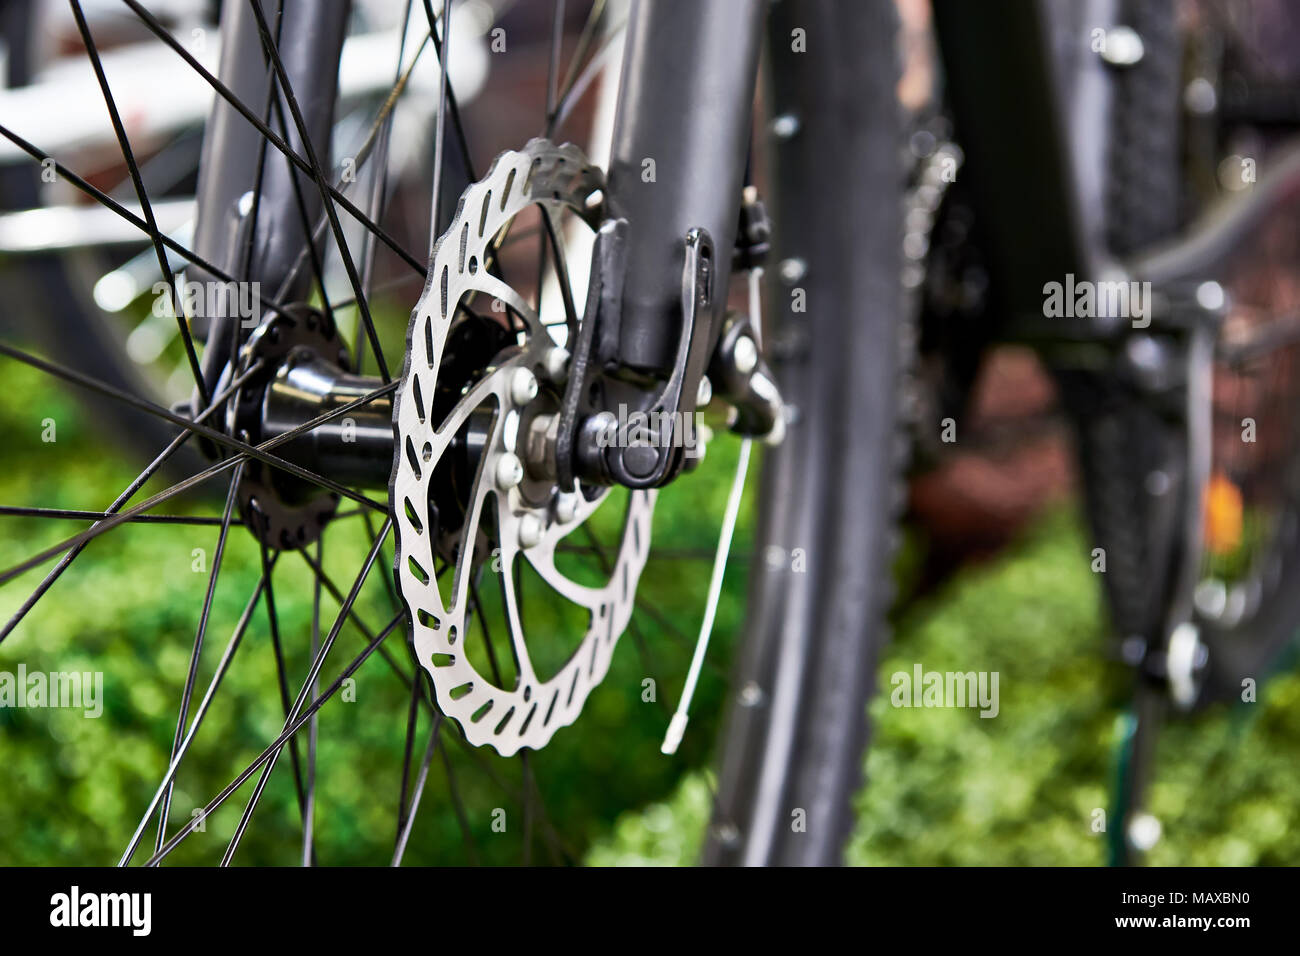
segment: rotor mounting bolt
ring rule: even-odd
[[[523,465],[517,456],[512,453],[507,452],[498,459],[495,470],[495,476],[498,487],[503,490],[508,490],[518,485],[523,477]]]
[[[510,394],[512,402],[517,405],[525,405],[532,401],[538,394],[538,382],[531,370],[526,368],[518,368],[512,374],[510,384]]]
[[[565,524],[573,521],[576,516],[579,502],[578,495],[572,492],[562,492],[556,495],[555,504],[555,514],[558,521]]]
[[[544,373],[551,382],[561,383],[566,379],[570,357],[568,350],[562,347],[556,346],[548,350],[545,354],[542,361]]]
[[[541,542],[544,531],[543,521],[535,514],[527,511],[520,519],[518,531],[519,546],[524,549],[531,549]]]
[[[752,338],[746,335],[741,337],[736,341],[733,354],[736,369],[743,375],[750,375],[758,365],[758,352],[756,344]]]

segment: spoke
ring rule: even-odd
[[[565,77],[560,85],[561,93],[558,102],[562,103],[564,98],[572,87],[577,77],[577,71],[594,37],[596,29],[605,10],[606,0],[595,0],[591,8],[565,73]],[[548,122],[554,115],[554,103],[548,113]]]
[[[478,177],[475,173],[460,113],[457,99],[448,79],[444,86],[446,93],[446,103],[453,127],[456,131],[462,163],[469,182],[477,181]],[[441,72],[445,75],[443,68],[447,61],[444,51],[445,39],[439,39],[436,23],[430,0],[423,0],[430,36],[433,43]],[[450,3],[446,3],[443,10],[444,33],[446,33],[446,24],[449,20]]]
[[[85,19],[79,0],[69,0],[73,15],[89,57],[108,110],[112,125],[143,213],[148,233],[152,242],[163,278],[168,279],[172,295],[173,309],[202,405],[206,407],[210,401],[210,394],[205,381],[191,334],[182,296],[177,284],[177,278],[169,267],[158,227],[137,162],[108,83],[97,48]]]
[[[390,621],[360,655],[355,658],[323,693],[314,699],[298,717],[242,772],[202,809],[203,819],[220,806],[265,764],[281,751],[284,745],[342,686],[347,679],[353,676],[375,650],[403,621],[404,614],[397,614]],[[146,866],[155,866],[171,852],[192,832],[197,823],[197,818],[183,828],[157,853],[146,862]]]
[[[554,111],[558,96],[559,62],[562,52],[563,26],[565,6],[565,0],[552,0],[551,48],[548,64],[546,104],[546,114],[549,118]]]
[[[421,696],[421,689],[419,681],[413,681],[409,700],[404,747],[402,770],[397,808],[397,824],[394,844],[395,852],[401,847],[403,835],[406,830],[406,822],[411,768],[418,721],[419,707]]]
[[[312,685],[317,679],[321,669],[341,630],[380,551],[380,546],[393,526],[390,518],[385,521],[379,537],[368,553],[349,593],[316,657],[285,723],[285,731],[289,730],[290,723],[298,717],[311,692]],[[222,860],[222,866],[228,866],[232,860],[259,802],[282,749],[282,744],[275,751],[266,765]]]
[[[378,294],[394,291],[404,286],[421,279],[418,275],[411,273],[406,273],[399,277],[386,281],[375,286],[371,290],[370,297],[372,301]],[[336,311],[342,311],[354,306],[357,301],[354,296],[337,301],[334,306]]]
[[[431,198],[431,220],[429,256],[432,261],[435,246],[441,233],[441,196],[443,172],[446,117],[449,84],[447,62],[443,52],[449,42],[451,21],[450,10],[452,0],[444,0],[442,21],[442,37],[439,43],[430,1],[424,0],[431,35],[437,45],[439,65],[439,103],[436,121],[433,178]]]
[[[60,177],[145,233],[150,232],[147,223],[140,217],[81,177],[51,156],[16,134],[6,126],[0,124],[0,134],[20,148],[38,162],[51,161]],[[160,233],[158,237],[162,244],[193,264],[225,283],[233,283],[237,280],[201,256],[164,233]],[[276,314],[289,315],[284,306],[276,300],[262,299],[260,304]]]
[[[289,718],[290,704],[287,677],[287,672],[280,633],[278,616],[274,599],[273,582],[270,570],[270,554],[264,542],[259,541],[259,548],[264,577],[266,581],[266,604],[269,627],[276,664],[278,686],[285,718]],[[290,741],[290,753],[296,791],[300,812],[305,826],[306,816],[306,797],[297,742],[296,737]]]
[[[334,195],[344,198],[327,181],[318,159],[296,97],[261,8],[260,0],[249,0],[258,28],[264,51],[273,69],[307,156],[309,165],[308,171],[318,186],[336,243],[355,296],[381,377],[386,384],[391,380],[356,267],[350,252],[334,206]]]
[[[317,583],[323,586],[331,595],[335,602],[342,606],[345,600],[343,594],[323,570],[319,562],[314,560],[304,551],[298,552],[313,570]],[[379,654],[388,664],[390,668],[401,680],[404,687],[411,688],[413,681],[411,675],[407,674],[400,664],[385,647],[379,647]],[[370,640],[373,635],[355,610],[349,610],[349,618],[365,640]]]
[[[177,53],[221,96],[248,120],[278,150],[303,172],[313,176],[312,165],[286,143],[224,84],[193,57],[183,45],[168,33],[165,27],[136,0],[121,0],[137,14],[148,29]],[[372,221],[337,189],[327,184],[328,195],[333,199],[362,225],[373,233],[410,266],[423,274],[427,269],[381,228]],[[260,9],[254,10],[264,25]]]
[[[409,84],[409,80],[423,52],[430,43],[427,34],[421,41],[410,64],[389,93],[355,158],[355,169],[360,172],[368,161],[378,138],[398,100]],[[281,287],[280,298],[296,279],[307,260],[307,249],[300,252]],[[320,242],[328,226],[328,221],[323,213],[318,218],[311,234],[312,243]],[[426,274],[424,270],[406,273],[399,279],[387,284],[392,285],[417,279],[423,280]],[[351,184],[340,179],[334,185],[345,192]],[[356,303],[354,297],[335,307],[342,308]]]
[[[225,548],[243,467],[242,462],[236,466],[230,482],[223,515],[223,523],[219,533],[198,626],[196,631],[172,746],[171,759],[175,760],[184,735],[205,637],[221,568],[223,563]],[[164,843],[171,801],[172,787],[169,783],[161,801],[155,850]],[[268,578],[265,583],[269,597],[270,582]]]
[[[504,688],[504,684],[493,644],[489,632],[486,616],[483,612],[481,600],[479,596],[477,582],[471,579],[470,584],[471,597],[473,604],[473,612],[478,618],[483,633],[484,643],[496,686]]]
[[[314,834],[316,759],[318,736],[318,720],[313,712],[310,721],[308,735],[308,759],[306,813],[304,823],[303,866],[309,866],[314,860]],[[311,653],[314,660],[320,648],[320,632],[321,582],[318,577],[313,584],[313,603]],[[323,554],[323,533],[317,540],[317,561],[321,561]],[[319,696],[319,677],[312,685],[311,693],[314,698]]]
[[[229,470],[248,456],[239,455],[220,462],[156,494],[144,502],[103,521],[90,529],[51,547],[0,575],[1,585],[55,555],[88,541],[217,475]],[[398,384],[394,381],[350,403],[335,408],[293,429],[250,449],[260,455],[272,448],[289,441],[318,426],[395,390]],[[349,492],[348,497],[360,498],[363,504],[387,514],[387,508],[368,498]],[[9,348],[0,343],[0,353]]]
[[[264,588],[265,579],[261,579],[255,588],[236,626],[178,752],[173,758],[149,805],[142,816],[128,847],[119,861],[118,866],[128,865],[137,848],[155,808],[161,799],[165,789],[169,789],[179,766],[187,752],[202,722],[240,643]]]
[[[183,428],[194,432],[264,463],[281,469],[307,481],[352,499],[387,515],[387,506],[332,480],[269,453],[264,446],[269,446],[269,442],[254,446],[200,423],[197,419],[189,419],[153,402],[129,394],[91,377],[14,348],[0,342],[0,354],[6,355],[47,373],[94,391]],[[287,437],[287,433],[274,439],[278,445]],[[378,390],[365,398],[371,400],[378,395]],[[390,382],[386,385],[391,389],[396,389],[396,383]],[[1,584],[8,577],[0,577]]]
[[[439,712],[435,717],[426,749],[418,775],[414,793],[409,808],[405,813],[405,817],[393,858],[392,867],[400,866],[416,817],[427,780],[431,761],[440,741],[440,734],[443,718]]]
[[[459,791],[453,766],[446,748],[442,746],[439,750],[439,755],[443,764],[446,776],[449,798],[460,829],[462,834],[462,840],[468,853],[472,865],[478,865],[478,852]]]
[[[324,266],[313,235],[312,241],[304,243],[303,252],[307,254],[321,299],[322,311],[329,316],[333,314],[326,288]],[[286,161],[291,185],[300,222],[305,235],[311,235],[313,227],[302,191],[302,185],[291,164]],[[289,137],[287,125],[279,99],[272,95],[272,105],[284,136]],[[373,241],[373,234],[368,232],[364,235],[368,241]]]
[[[648,675],[655,679],[656,685],[662,683],[657,676],[660,672],[650,653],[648,643],[634,618],[629,618],[627,629],[632,637],[642,663]],[[605,549],[587,523],[584,522],[581,527],[591,546],[594,549],[603,574],[608,575],[612,573],[613,565]],[[656,702],[665,713],[669,712],[666,704],[659,700],[656,694]]]
[[[28,613],[84,549],[85,540],[72,548],[46,576],[0,631],[0,642],[6,639]],[[175,437],[150,465],[146,467],[114,501],[104,513],[109,521],[194,433],[187,431]],[[262,369],[260,361],[233,381],[195,420],[201,421],[211,415],[252,376]],[[144,519],[146,515],[136,514],[124,520],[133,521]],[[101,524],[97,522],[89,531],[94,532]]]
[[[543,206],[541,210],[545,231],[550,243],[565,313],[569,342],[577,343],[578,339],[578,318],[574,301],[563,247],[558,238],[551,212],[547,207]],[[538,311],[540,315],[540,291],[541,283],[539,277],[539,302]]]
[[[626,18],[605,37],[599,49],[592,57],[587,66],[575,81],[565,89],[555,110],[554,116],[549,120],[545,132],[546,138],[553,138],[556,130],[561,127],[595,78],[606,65],[606,61],[616,48],[615,43],[626,29]]]
[[[34,507],[8,506],[0,506],[0,515],[57,519],[88,520],[97,521],[112,517],[113,512],[102,512]],[[159,515],[140,515],[131,520],[135,523],[144,523],[195,526],[221,526],[223,518],[213,516]],[[243,525],[242,519],[232,519],[232,525]]]

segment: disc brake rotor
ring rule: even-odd
[[[518,214],[534,203],[555,223],[566,209],[595,229],[600,221],[604,179],[576,147],[534,139],[521,151],[501,153],[483,179],[465,190],[451,224],[434,247],[428,281],[409,325],[405,364],[394,410],[396,446],[390,492],[396,537],[395,577],[409,614],[417,658],[431,676],[440,710],[457,721],[472,745],[490,745],[503,755],[544,746],[559,727],[574,723],[588,695],[607,673],[614,647],[630,619],[636,587],[649,551],[654,492],[630,492],[620,541],[603,586],[580,585],[556,568],[557,544],[586,521],[608,496],[603,490],[593,498],[525,473],[521,463],[529,405],[548,397],[535,384],[544,377],[556,343],[534,309],[515,290],[488,271],[494,244]],[[523,323],[516,347],[508,348],[469,382],[443,422],[434,411],[447,338],[458,309],[480,295],[503,306]],[[584,640],[554,676],[541,680],[532,665],[517,599],[514,563],[520,555],[556,593],[589,613]],[[483,535],[496,550],[510,644],[519,674],[511,687],[501,687],[475,667],[466,650],[471,612],[470,583],[490,549],[475,546]],[[471,418],[483,424],[473,480],[465,497],[446,599],[435,572],[434,555],[440,553],[437,509],[429,506],[444,491],[435,485],[452,469],[438,467],[445,455],[455,454]]]

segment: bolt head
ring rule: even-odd
[[[541,542],[544,531],[544,525],[541,519],[534,513],[528,512],[521,517],[518,530],[519,544],[521,548],[526,549],[532,548]]]
[[[561,523],[569,523],[576,517],[579,503],[579,498],[577,494],[572,492],[560,492],[555,499],[555,513],[557,520]]]
[[[535,375],[528,368],[518,368],[513,372],[510,382],[510,394],[512,402],[517,405],[526,405],[534,399],[538,392],[538,384]]]
[[[523,477],[523,466],[519,458],[512,453],[507,452],[498,459],[495,470],[495,476],[498,487],[503,490],[508,490],[518,485]]]

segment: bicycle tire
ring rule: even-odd
[[[785,280],[770,308],[776,370],[784,395],[797,411],[783,445],[766,454],[744,646],[737,665],[720,763],[718,801],[703,858],[706,864],[828,865],[838,863],[852,823],[851,801],[860,784],[869,731],[867,709],[878,654],[886,639],[896,514],[902,501],[902,437],[898,412],[903,358],[901,264],[902,203],[901,110],[895,95],[899,67],[896,11],[888,2],[846,4],[816,0],[774,5],[768,32],[772,115],[795,118],[797,132],[774,143],[774,260]],[[808,312],[791,311],[792,286],[805,291]],[[806,30],[807,54],[790,49],[795,29]]]

